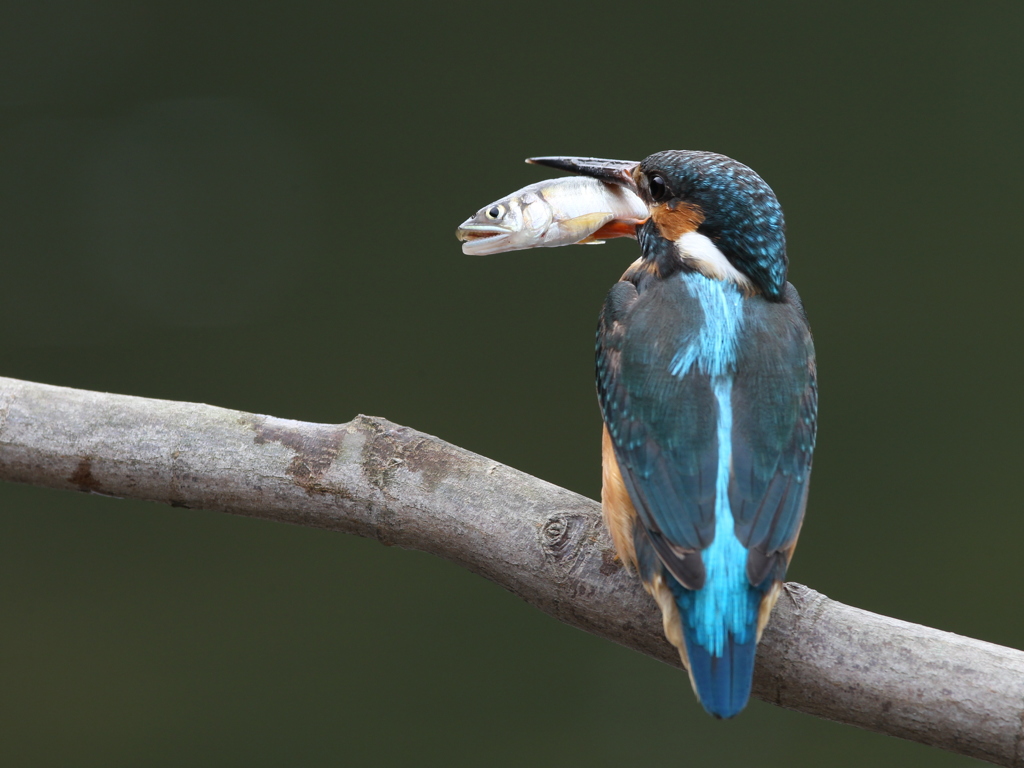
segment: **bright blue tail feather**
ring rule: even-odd
[[[757,645],[754,632],[746,642],[737,642],[730,632],[722,656],[714,656],[698,643],[684,620],[683,624],[691,672],[697,694],[706,711],[717,717],[725,719],[733,717],[743,709],[749,700]]]
[[[750,694],[757,645],[756,630],[760,603],[764,593],[761,589],[745,584],[727,602],[732,609],[718,614],[717,618],[708,611],[707,600],[710,595],[685,589],[676,582],[671,585],[680,613],[691,673],[698,698],[709,713],[720,718],[731,718],[740,712],[747,704]],[[737,614],[742,614],[742,621],[737,621]]]

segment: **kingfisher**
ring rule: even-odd
[[[665,636],[678,650],[700,703],[715,718],[732,718],[744,708],[750,696],[757,645],[778,596],[798,538],[806,505],[817,426],[816,364],[810,328],[797,290],[788,282],[784,214],[772,189],[749,166],[712,152],[675,150],[656,153],[639,162],[570,157],[533,158],[529,161],[627,187],[646,203],[651,215],[634,229],[642,253],[606,295],[595,340],[597,392],[603,420],[603,517],[621,561],[637,572],[662,612]]]

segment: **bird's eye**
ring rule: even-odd
[[[662,201],[667,195],[668,190],[664,180],[660,175],[654,175],[649,178],[649,187],[652,199],[656,202]]]
[[[487,217],[491,219],[498,219],[502,212],[502,208],[499,206],[494,206],[486,212]]]

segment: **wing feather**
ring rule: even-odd
[[[718,448],[716,428],[717,408],[709,377],[695,368],[682,377],[670,374],[672,359],[688,338],[694,338],[704,317],[701,309],[679,281],[619,281],[608,294],[601,316],[597,338],[597,382],[599,399],[623,481],[655,553],[672,574],[690,590],[703,586],[704,571],[699,552],[713,541]],[[757,297],[747,300],[733,392],[733,464],[729,492],[738,538],[749,549],[748,578],[758,586],[770,573],[781,579],[803,517],[816,427],[817,395],[812,341],[799,298],[789,285],[781,303]]]
[[[598,395],[624,483],[656,553],[673,575],[692,590],[703,585],[703,569],[698,552],[710,544],[713,537],[717,463],[717,444],[715,406],[708,376],[698,373],[680,377],[670,374],[670,364],[687,332],[695,333],[704,316],[680,284],[667,287],[663,281],[651,281],[642,292],[630,281],[622,281],[612,288],[605,303],[598,330],[597,359]]]
[[[817,388],[813,343],[800,300],[794,288],[787,284],[783,303],[750,303],[738,356],[734,396],[733,471],[730,486],[730,502],[736,522],[736,533],[744,545],[759,554],[748,562],[748,575],[755,585],[774,571],[780,579],[798,534],[805,510],[817,424]]]

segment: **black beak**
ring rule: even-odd
[[[528,158],[527,163],[549,167],[577,174],[593,177],[605,182],[612,183],[625,186],[635,192],[637,188],[632,176],[632,171],[639,165],[639,161],[629,161],[593,158],[558,156]]]

